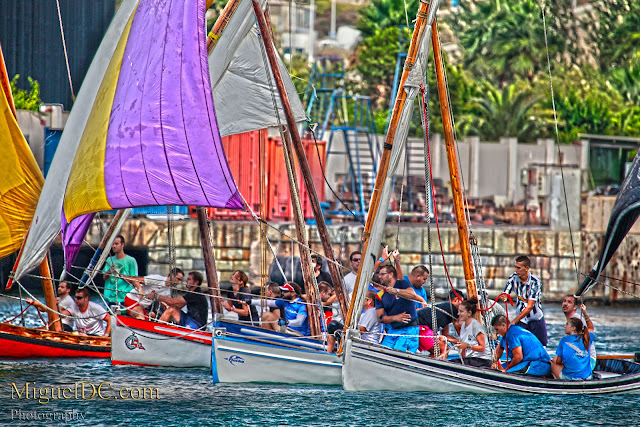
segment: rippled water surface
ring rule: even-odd
[[[460,425],[477,426],[570,426],[603,425],[629,426],[640,425],[640,396],[603,396],[599,397],[442,395],[380,392],[348,393],[337,387],[301,386],[243,385],[213,386],[209,372],[154,368],[111,366],[110,360],[70,359],[38,360],[24,361],[0,361],[0,425],[57,425],[62,424],[108,426],[116,425],[189,426],[231,425],[304,425],[339,426],[385,425],[434,426]],[[640,308],[590,308],[598,338],[597,349],[618,352],[640,351]],[[85,395],[90,396],[90,384],[97,387],[104,382],[102,398],[82,399],[81,388],[79,396],[39,403],[37,399],[23,397],[25,383],[35,383],[37,387],[51,388],[80,387],[85,383]],[[563,315],[556,307],[546,307],[551,349],[562,335]],[[11,318],[20,311],[15,302],[0,301],[0,319]],[[126,398],[141,392],[145,388],[157,388],[157,399],[123,399],[119,393],[124,389]],[[31,313],[27,323],[37,324],[38,316]],[[13,384],[23,395],[18,399]],[[26,419],[36,416],[41,420]]]

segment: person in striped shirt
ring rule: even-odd
[[[530,259],[526,256],[522,255],[515,258],[515,271],[509,278],[505,288],[504,293],[509,294],[514,291],[516,295],[516,316],[509,324],[516,325],[530,331],[539,339],[543,346],[547,346],[547,332],[546,323],[540,302],[542,285],[541,280],[536,276],[530,273]],[[506,301],[507,297],[503,294],[502,301]]]

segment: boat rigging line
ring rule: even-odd
[[[72,100],[75,104],[75,99],[76,99],[73,87],[71,75],[70,70],[68,55],[65,38],[62,18],[61,16],[61,12],[59,0],[56,0],[57,11],[60,28],[63,49],[64,53],[67,72],[70,88]]]
[[[567,194],[561,154],[559,137],[557,113],[556,108],[552,80],[552,76],[548,43],[547,34],[544,0],[541,0],[540,3],[545,45],[547,64],[550,88],[550,94],[552,105],[554,120],[554,126],[560,171],[562,180],[562,185],[566,212],[573,257],[574,268],[576,275],[576,279],[579,287],[580,280],[580,276],[578,268],[578,263],[576,259],[576,254],[575,247],[567,198]]]

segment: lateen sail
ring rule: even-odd
[[[640,215],[640,153],[636,155],[629,172],[622,184],[611,213],[600,257],[587,278],[584,280],[575,296],[579,296],[586,292],[594,286],[603,270],[609,262],[617,249],[628,232],[634,224]]]
[[[87,213],[104,210],[167,204],[222,207],[241,209],[242,203],[224,156],[214,110],[206,54],[203,0],[139,1],[123,1],[103,41],[89,70],[62,137],[43,192],[48,198],[40,201],[16,276],[20,277],[37,264],[60,228],[60,213],[64,207],[66,221]],[[74,159],[69,173],[67,160]]]
[[[35,209],[44,181],[43,177],[32,153],[19,127],[14,114],[13,102],[9,88],[8,76],[2,58],[2,52],[0,47],[0,77],[2,88],[0,92],[0,145],[2,152],[0,159],[0,258],[17,251],[20,247],[33,216]]]
[[[231,18],[217,43],[209,56],[209,68],[215,103],[218,107],[217,114],[221,135],[225,136],[279,125],[274,109],[274,99],[281,119],[284,123],[284,115],[279,97],[271,75],[271,85],[267,76],[268,63],[262,52],[260,36],[255,21],[251,0],[242,0]],[[278,58],[280,68],[294,115],[295,120],[299,122],[305,120],[306,115],[298,94],[282,61]]]

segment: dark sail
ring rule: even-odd
[[[608,263],[626,235],[633,225],[640,214],[640,152],[635,158],[628,174],[621,185],[620,190],[612,210],[603,245],[602,251],[598,261],[581,285],[575,295],[580,296],[594,286],[603,270]]]

